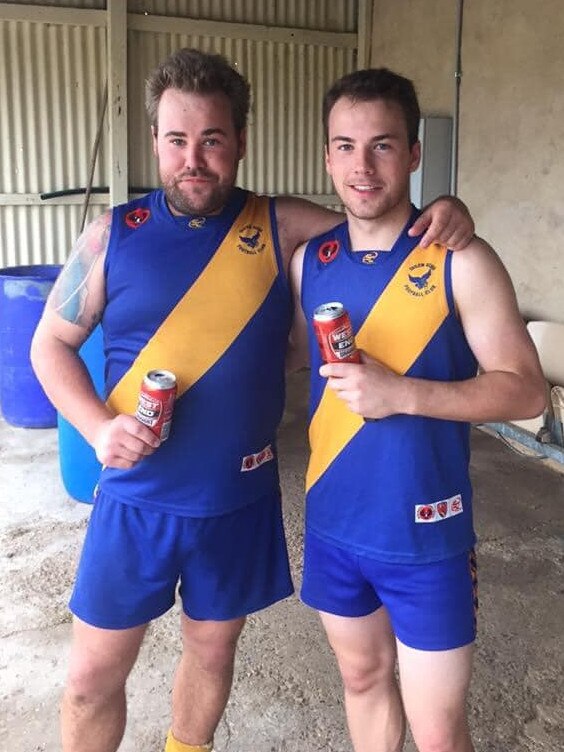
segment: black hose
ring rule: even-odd
[[[42,201],[65,196],[86,194],[86,188],[73,188],[39,194]],[[155,190],[153,187],[142,187],[130,186],[127,191],[131,194],[145,194]],[[92,187],[90,190],[91,193],[101,194],[110,192],[109,187],[103,186],[101,187]]]

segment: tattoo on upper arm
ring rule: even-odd
[[[111,222],[111,213],[107,212],[92,222],[80,236],[77,240],[66,263],[55,284],[49,298],[49,305],[64,319],[92,331],[102,316],[102,311],[98,310],[91,312],[89,318],[85,313],[89,290],[89,281],[93,270],[97,263],[102,263],[108,244]]]

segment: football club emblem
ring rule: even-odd
[[[329,263],[334,260],[339,250],[340,246],[339,241],[335,240],[331,240],[323,242],[318,251],[318,256],[320,261],[325,264]]]
[[[138,208],[131,211],[125,215],[125,222],[127,226],[131,228],[136,229],[146,222],[150,216],[150,210],[146,208]]]
[[[244,253],[254,255],[261,253],[265,249],[265,244],[262,240],[263,227],[255,225],[247,225],[239,230],[239,240],[238,249]]]

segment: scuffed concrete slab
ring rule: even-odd
[[[564,748],[563,675],[564,476],[535,461],[517,456],[498,440],[474,430],[473,472],[476,497],[476,522],[479,534],[480,630],[470,702],[470,716],[477,752],[557,752]],[[70,620],[66,606],[90,507],[67,498],[59,478],[56,430],[18,430],[0,422],[0,748],[16,752],[58,752],[58,704],[64,681],[69,644]],[[348,752],[351,748],[345,728],[339,676],[316,617],[294,597],[250,618],[241,640],[232,697],[215,739],[218,752]],[[120,752],[162,752],[169,716],[171,682],[179,652],[178,608],[151,626],[129,684],[129,725]],[[296,586],[300,582],[303,511],[303,475],[306,459],[304,374],[290,378],[288,410],[279,436],[287,534]],[[406,752],[415,750],[408,742]]]

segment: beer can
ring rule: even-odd
[[[330,302],[315,308],[313,316],[313,325],[323,361],[328,363],[333,362],[360,362],[360,356],[356,347],[354,335],[350,318],[342,303],[338,302]]]
[[[141,385],[135,417],[142,423],[150,428],[162,442],[169,437],[177,389],[176,376],[167,370],[151,370],[144,377]]]

